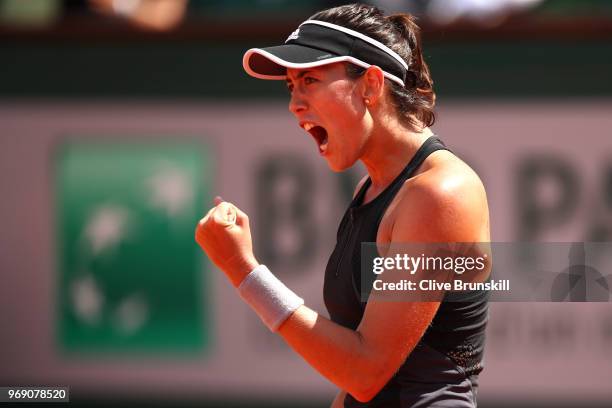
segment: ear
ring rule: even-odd
[[[384,90],[384,77],[383,72],[381,68],[373,65],[366,70],[362,77],[362,96],[365,100],[369,100],[370,104],[374,104],[382,97]]]

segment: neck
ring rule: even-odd
[[[425,140],[433,134],[429,128],[425,127],[419,132],[410,129],[394,120],[383,120],[376,124],[375,129],[372,133],[361,159],[365,166],[372,182],[372,187],[375,192],[380,192],[390,184],[401,172]]]

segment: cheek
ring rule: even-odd
[[[349,146],[356,144],[361,144],[360,139],[365,132],[364,123],[364,106],[352,82],[348,81],[336,81],[327,88],[321,90],[324,91],[314,98],[320,103],[317,106],[317,112],[321,118],[325,118],[327,129],[330,135],[331,144],[342,150],[345,148],[352,151],[354,147]]]
[[[359,106],[356,102],[356,98],[351,93],[346,92],[342,93],[339,93],[333,102],[333,105],[328,112],[333,112],[333,118],[338,125],[345,129],[349,128],[353,130],[357,127],[361,126],[361,124],[363,117],[363,113],[359,108]]]
[[[353,83],[349,81],[337,81],[330,88],[333,101],[336,105],[344,108],[348,114],[355,115],[360,105],[360,98],[358,92],[357,92]]]

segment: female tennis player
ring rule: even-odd
[[[385,15],[373,6],[353,4],[317,12],[290,34],[282,46],[249,49],[242,60],[245,69],[252,77],[286,81],[290,94],[289,109],[301,127],[315,139],[319,153],[333,171],[343,171],[361,160],[369,173],[357,185],[354,197],[339,226],[337,241],[324,274],[324,297],[330,320],[305,305],[302,299],[273,275],[253,254],[248,216],[235,206],[216,197],[215,205],[197,225],[196,240],[214,263],[226,274],[241,296],[271,330],[276,332],[312,366],[340,389],[332,407],[476,407],[477,379],[482,367],[487,309],[487,293],[475,292],[461,302],[451,302],[446,297],[433,301],[362,301],[359,291],[361,243],[489,242],[489,211],[485,191],[479,177],[432,133],[435,97],[430,73],[422,54],[418,27],[410,14]]]

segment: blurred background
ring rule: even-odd
[[[193,240],[193,228],[218,193],[250,214],[256,255],[319,312],[326,314],[322,299],[323,270],[334,243],[337,225],[364,168],[358,166],[342,174],[333,174],[287,110],[288,96],[282,82],[254,80],[241,67],[242,55],[248,48],[278,44],[314,11],[343,3],[326,1],[244,0],[0,0],[0,386],[31,385],[70,386],[72,404],[87,406],[327,407],[337,391],[265,328],[238,297],[223,275],[208,263]],[[433,130],[481,175],[488,192],[494,241],[612,241],[612,2],[603,0],[383,0],[374,3],[388,12],[415,12],[423,29],[425,55],[431,69],[438,98],[438,120]],[[481,407],[608,407],[612,405],[612,309],[609,303],[494,303],[491,310],[486,357],[479,398]]]

